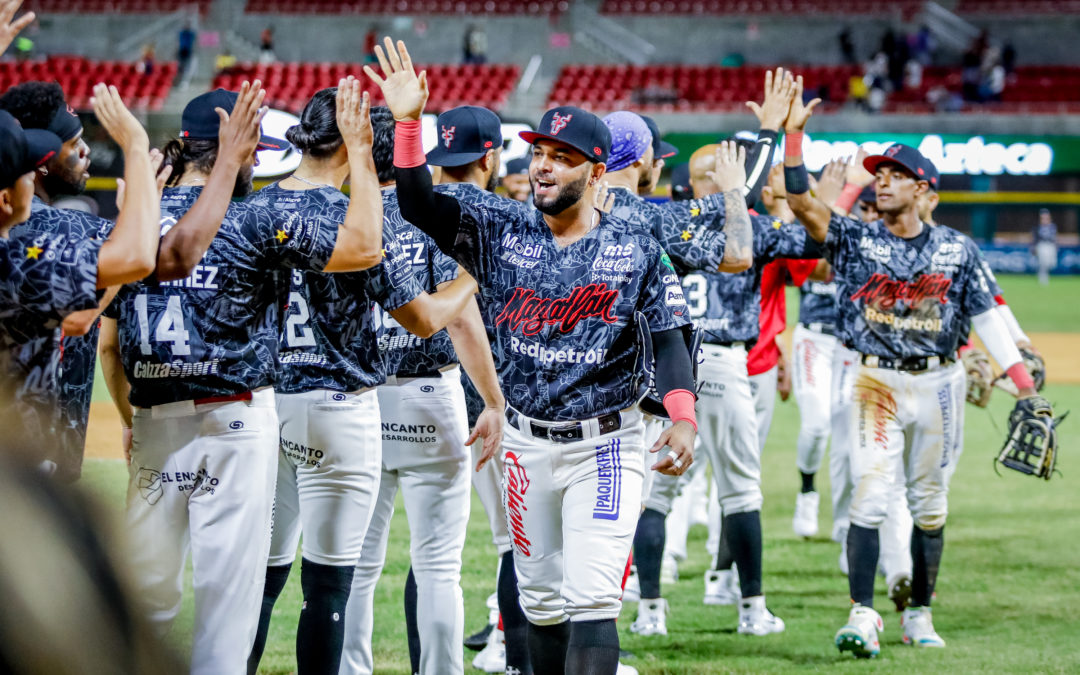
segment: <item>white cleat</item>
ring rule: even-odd
[[[809,538],[817,535],[818,531],[819,493],[815,492],[797,493],[795,510],[793,521],[793,529],[795,534],[800,537]]]
[[[635,602],[640,600],[640,584],[636,567],[632,565],[631,570],[623,590],[622,602]]]
[[[506,673],[506,660],[504,632],[496,627],[490,633],[486,647],[473,658],[472,667],[487,673]]]
[[[708,570],[705,574],[705,592],[703,602],[707,605],[735,605],[740,599],[741,595],[738,589],[738,579],[733,569],[726,570]]]
[[[741,599],[739,603],[739,616],[738,633],[743,634],[762,636],[772,633],[779,633],[785,631],[785,625],[782,619],[772,614],[765,605],[765,595]]]
[[[673,584],[677,583],[679,578],[678,571],[678,562],[673,556],[664,555],[662,560],[660,580],[662,585]]]
[[[840,652],[850,652],[858,658],[867,658],[876,657],[880,652],[880,645],[878,633],[883,630],[883,621],[880,615],[871,608],[856,604],[849,613],[848,622],[837,633],[835,637],[835,643]]]
[[[922,647],[945,648],[945,642],[935,631],[932,622],[932,615],[930,607],[909,607],[903,611],[902,617],[903,637],[904,644]]]
[[[631,632],[642,636],[667,635],[666,620],[666,615],[668,611],[668,605],[663,598],[640,600],[637,617],[630,627]]]
[[[619,662],[617,670],[615,675],[638,675],[639,671],[635,667]]]
[[[846,536],[841,542],[841,549],[838,560],[839,569],[844,576],[849,576],[849,568],[847,552],[847,545]]]

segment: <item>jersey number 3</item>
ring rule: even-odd
[[[165,309],[159,319],[154,331],[154,339],[158,342],[168,342],[172,344],[171,348],[173,356],[188,356],[191,352],[189,341],[190,335],[184,326],[184,316],[180,296],[169,296]],[[141,354],[146,355],[152,354],[147,299],[147,294],[139,294],[133,299],[138,318]]]
[[[691,318],[698,318],[702,316],[706,313],[707,305],[707,281],[703,275],[697,274],[688,274],[682,278],[682,283],[686,300]]]

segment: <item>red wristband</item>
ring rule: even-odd
[[[962,345],[958,348],[958,354],[963,355],[973,349],[974,349],[974,345],[969,342]]]
[[[1016,385],[1018,389],[1030,388],[1034,389],[1035,385],[1033,380],[1022,362],[1018,362],[1006,370],[1006,372],[1010,378]]]
[[[802,157],[802,151],[804,132],[799,132],[787,133],[785,139],[785,157],[793,157],[797,158]]]
[[[668,392],[663,399],[663,405],[669,416],[672,422],[683,421],[689,422],[694,428],[696,432],[698,427],[696,421],[695,406],[696,398],[694,394],[688,390],[684,389],[679,389]]]
[[[420,121],[398,121],[395,126],[394,159],[394,166],[402,168],[412,168],[424,165],[426,160],[422,142],[422,125]]]
[[[859,196],[862,191],[862,187],[853,183],[846,183],[842,191],[835,204],[835,206],[844,212],[849,213],[852,209]]]

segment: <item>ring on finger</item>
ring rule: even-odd
[[[682,469],[683,465],[682,461],[678,457],[674,457],[672,460],[673,466],[677,469]]]

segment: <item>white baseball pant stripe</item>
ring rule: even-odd
[[[196,675],[244,675],[258,624],[270,537],[270,522],[279,431],[273,390],[267,388],[254,392],[251,400],[198,405],[188,401],[135,410],[126,519],[131,550],[128,557],[139,597],[153,622],[162,632],[167,631],[181,607],[184,565],[189,549],[192,557],[195,615],[191,670]]]
[[[833,362],[839,343],[836,337],[813,331],[800,324],[794,329],[793,344],[793,391],[800,414],[800,425],[797,443],[797,468],[801,473],[816,474],[820,469],[829,438],[832,401],[838,383],[834,377]]]
[[[645,426],[644,445],[646,451],[644,463],[644,477],[642,487],[642,502],[647,507],[653,484],[658,477],[669,478],[650,468],[665,457],[666,450],[662,448],[656,453],[647,452],[653,446],[670,423],[665,420],[643,412],[643,421]],[[675,478],[677,483],[678,477],[670,477]]]
[[[759,458],[763,452],[771,425],[776,403],[779,371],[779,366],[775,365],[767,371],[749,377],[754,404],[755,417],[757,428],[758,450]]]
[[[421,646],[420,672],[424,675],[463,673],[464,606],[460,580],[462,557],[470,508],[470,454],[464,442],[468,435],[465,401],[458,368],[445,371],[440,378],[396,378],[396,384],[378,387],[383,433],[383,468],[377,500],[354,577],[345,620],[345,638],[340,671],[342,675],[369,674],[375,671],[372,649],[374,590],[384,564],[395,496],[400,488],[410,529],[410,554],[417,586],[417,617]]]
[[[851,522],[867,528],[879,528],[886,517],[890,490],[903,478],[909,509],[916,524],[923,529],[936,529],[944,525],[947,514],[947,490],[961,450],[958,410],[963,404],[965,392],[962,363],[955,363],[950,366],[923,373],[911,373],[861,366],[855,386],[855,410],[852,427],[856,442],[851,458],[855,488],[850,511]]]
[[[522,609],[530,622],[543,626],[562,622],[616,619],[621,609],[622,581],[640,512],[645,455],[643,416],[636,407],[622,411],[622,427],[608,434],[599,434],[594,420],[583,421],[595,435],[580,441],[557,443],[531,435],[508,423],[505,428],[503,450],[504,500],[512,540]]]
[[[833,520],[832,539],[840,543],[845,540],[849,525],[849,509],[854,487],[850,463],[851,449],[854,444],[852,430],[854,382],[859,368],[859,354],[838,342],[833,358],[833,377],[836,382],[831,403],[830,425],[832,438],[829,459],[829,467]]]
[[[360,555],[380,480],[382,447],[378,396],[375,389],[358,393],[347,393],[325,390],[277,395],[280,440],[269,566],[285,565],[293,562],[302,531],[302,556],[316,563],[336,566],[355,565]]]

